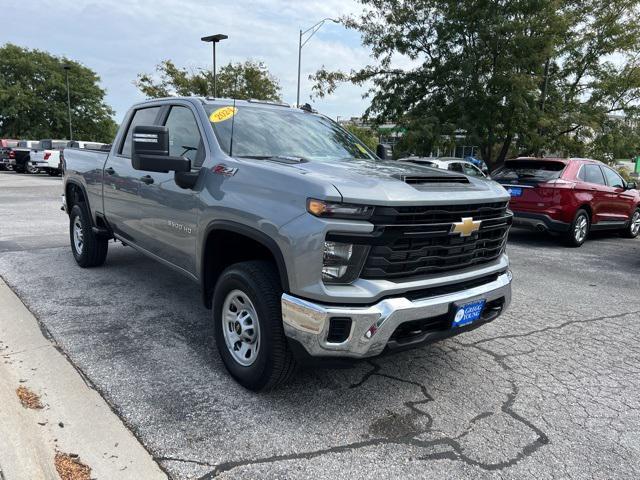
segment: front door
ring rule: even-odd
[[[175,173],[139,172],[141,179],[139,192],[141,213],[142,233],[145,248],[155,255],[191,274],[196,274],[195,255],[197,232],[198,206],[198,196],[194,190],[180,188],[175,181]],[[204,145],[201,132],[192,110],[187,105],[173,105],[165,112],[163,125],[168,126],[170,155],[186,157],[191,160],[192,169],[199,169],[205,157]]]
[[[109,155],[103,171],[104,178],[103,185],[104,213],[113,231],[123,239],[135,244],[139,244],[138,235],[140,228],[140,212],[138,202],[139,187],[140,183],[139,179],[143,174],[133,168],[131,160],[132,129],[137,125],[154,125],[160,113],[160,107],[152,107],[139,109],[133,112],[130,117],[128,128],[122,143],[114,153]]]
[[[610,206],[610,209],[615,220],[620,221],[627,221],[633,209],[634,201],[634,195],[626,191],[624,181],[619,174],[609,167],[602,166],[606,179],[608,187],[607,198],[607,202]]]

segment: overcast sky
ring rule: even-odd
[[[139,72],[153,72],[155,65],[165,59],[171,59],[179,66],[190,68],[211,68],[211,45],[200,41],[201,36],[223,32],[230,37],[221,43],[217,51],[218,65],[250,58],[263,61],[280,82],[284,101],[294,104],[296,91],[298,30],[307,28],[324,17],[335,17],[360,11],[359,5],[353,0],[105,0],[97,2],[78,0],[1,0],[12,20],[5,15],[3,28],[0,32],[0,43],[11,42],[21,46],[45,50],[57,55],[66,55],[96,71],[107,94],[106,101],[116,110],[116,120],[120,121],[130,104],[144,98],[132,83]],[[323,65],[331,69],[347,70],[365,65],[369,60],[369,51],[361,46],[359,35],[329,21],[303,49],[301,102],[308,101],[311,86],[306,77]],[[330,116],[360,116],[369,103],[362,99],[363,88],[345,85],[329,98],[313,100],[314,108]],[[11,27],[12,22],[19,24],[20,28]]]

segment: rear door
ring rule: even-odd
[[[607,210],[611,212],[611,219],[618,221],[627,221],[634,205],[634,195],[625,190],[625,183],[621,176],[612,169],[603,165],[601,168],[604,174],[607,183],[605,196],[606,198]]]
[[[195,242],[197,235],[197,222],[198,214],[196,193],[191,189],[180,188],[175,181],[175,173],[147,172],[138,172],[144,176],[139,188],[142,234],[145,248],[155,255],[188,272],[195,275]],[[204,135],[190,104],[173,104],[165,110],[161,123],[168,127],[170,155],[185,157],[191,159],[192,169],[199,170],[205,158]]]
[[[162,107],[157,106],[137,109],[130,114],[127,120],[128,124],[126,133],[118,145],[107,158],[103,174],[103,193],[104,211],[107,219],[114,232],[124,239],[138,245],[137,234],[141,231],[140,219],[139,196],[138,198],[140,179],[145,173],[133,169],[131,161],[131,148],[133,128],[137,125],[156,125]]]
[[[611,221],[611,214],[606,197],[608,188],[605,179],[604,175],[599,165],[594,163],[586,163],[582,165],[577,177],[576,191],[584,193],[591,198],[590,206],[593,212],[593,221],[597,223]]]

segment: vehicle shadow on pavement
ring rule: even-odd
[[[400,476],[424,478],[426,461],[447,460],[448,474],[483,473],[523,467],[521,463],[547,447],[551,437],[547,420],[540,420],[540,406],[522,407],[536,391],[519,380],[540,361],[530,357],[537,344],[505,339],[497,350],[485,343],[488,333],[499,339],[516,319],[508,312],[497,324],[434,345],[360,362],[347,369],[302,370],[290,384],[270,393],[256,394],[241,388],[225,371],[212,340],[211,315],[201,304],[199,286],[128,248],[112,245],[105,267],[94,269],[78,269],[67,247],[0,256],[0,272],[77,366],[95,386],[159,462],[174,478],[252,477],[292,476],[287,469],[295,465],[296,476],[363,478],[372,463],[384,458],[384,476],[391,478]],[[550,312],[571,316],[572,312],[559,308]]]

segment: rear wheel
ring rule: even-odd
[[[40,169],[37,167],[31,165],[27,165],[26,169],[28,174],[36,174],[40,173]]]
[[[99,266],[103,264],[106,258],[108,250],[108,238],[98,236],[93,232],[91,219],[85,203],[78,203],[73,206],[70,215],[70,239],[72,251],[75,259],[79,266],[85,268]]]
[[[640,208],[637,208],[632,215],[628,225],[622,232],[622,236],[628,238],[636,238],[640,233]]]
[[[46,171],[49,176],[57,176],[59,175],[59,171],[54,169],[50,169]]]
[[[223,363],[235,380],[246,388],[255,391],[270,390],[287,381],[295,370],[295,362],[290,351],[284,334],[280,302],[282,290],[276,268],[272,263],[265,261],[247,261],[230,266],[220,276],[213,295],[213,312],[215,341]]]
[[[583,209],[579,209],[573,221],[570,226],[569,230],[565,235],[565,243],[571,247],[580,247],[585,242],[590,230],[590,219],[588,213]]]

